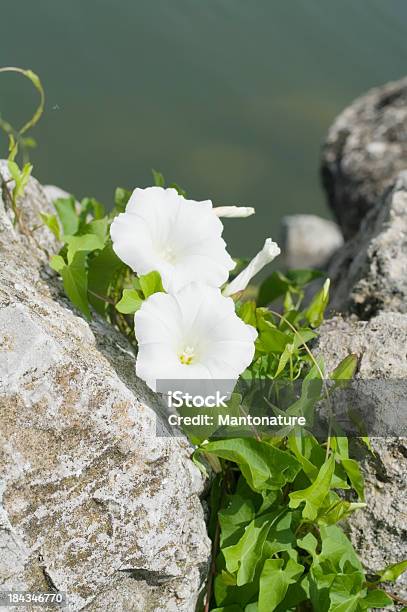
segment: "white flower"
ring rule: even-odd
[[[217,207],[213,208],[214,213],[219,217],[238,218],[248,217],[255,214],[255,209],[252,207],[228,206]]]
[[[245,269],[224,289],[223,294],[226,296],[230,296],[245,289],[248,285],[251,279],[266,265],[275,259],[281,252],[281,251],[277,244],[269,238],[266,240],[262,249],[251,261]]]
[[[236,315],[233,300],[222,296],[220,290],[200,283],[191,283],[175,294],[155,293],[145,301],[135,315],[135,330],[139,348],[136,365],[136,373],[155,391],[157,380],[222,380],[235,381],[251,362],[255,351],[254,343],[258,332],[251,326],[245,323]]]
[[[176,291],[194,280],[204,282],[213,287],[219,287],[227,281],[230,270],[234,268],[235,264],[227,252],[225,243],[222,237],[223,225],[213,211],[211,201],[198,202],[186,199],[179,195],[175,189],[164,189],[160,187],[151,187],[144,189],[135,189],[126,207],[126,211],[115,218],[111,226],[111,236],[115,253],[138,274],[142,275],[155,270],[159,272],[162,278],[164,288],[168,291]]]

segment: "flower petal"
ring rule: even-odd
[[[173,347],[174,351],[178,348],[183,331],[183,322],[179,307],[175,299],[171,296],[164,293],[155,293],[146,300],[135,314],[135,329],[137,338],[139,345],[149,343],[154,343],[165,342]]]
[[[215,207],[213,210],[215,214],[219,217],[236,218],[243,218],[248,217],[255,214],[255,209],[252,207],[228,206],[223,206],[219,207]]]
[[[226,296],[230,296],[246,289],[251,279],[266,265],[275,259],[281,252],[281,251],[277,244],[268,237],[265,242],[262,250],[255,256],[244,270],[224,289],[223,294]]]
[[[173,189],[164,189],[160,187],[152,187],[145,189],[135,189],[126,208],[126,212],[116,217],[111,226],[111,234],[114,250],[118,256],[138,274],[144,274],[156,270],[160,273],[164,288],[168,291],[175,292],[194,280],[200,280],[212,286],[218,287],[227,281],[229,271],[236,265],[226,251],[226,245],[222,237],[223,225],[213,211],[211,201],[199,202],[185,199]]]

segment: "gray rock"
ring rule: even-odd
[[[332,281],[331,308],[340,312],[352,312],[362,319],[367,319],[382,311],[391,311],[407,313],[407,171],[400,174],[393,189],[387,193],[383,200],[365,218],[357,235],[351,240],[334,256],[328,274]]]
[[[281,224],[281,243],[284,260],[285,265],[289,268],[305,268],[309,267],[324,268],[333,255],[343,244],[343,237],[337,225],[333,222],[314,215],[298,214],[283,217]]]
[[[407,181],[407,79],[373,90],[355,102],[341,114],[332,127],[323,150],[322,175],[329,203],[348,242],[333,256],[328,273],[332,280],[331,295],[331,308],[344,314],[346,318],[336,317],[323,324],[315,351],[323,357],[329,372],[348,354],[357,353],[359,361],[356,379],[361,381],[365,396],[358,395],[359,384],[352,385],[350,399],[358,404],[367,398],[380,422],[391,423],[393,435],[370,438],[374,454],[369,453],[360,446],[353,449],[359,455],[366,482],[366,508],[355,513],[347,523],[350,536],[368,572],[373,574],[385,566],[407,558],[406,499],[406,479],[407,438],[400,437],[406,424],[407,370]],[[407,578],[404,574],[395,585],[386,585],[386,590],[407,599]],[[395,392],[395,382],[401,394]]]
[[[329,131],[322,153],[322,176],[329,204],[347,240],[359,230],[361,220],[374,205],[392,183],[399,172],[407,168],[407,78],[372,90],[351,104],[337,119]]]
[[[401,561],[407,558],[407,526],[405,512],[407,501],[406,489],[407,481],[406,459],[407,455],[407,438],[395,438],[377,437],[370,439],[375,455],[358,450],[365,478],[367,507],[353,514],[347,525],[351,539],[367,570],[372,574],[389,564]],[[407,314],[385,312],[367,321],[347,320],[340,317],[336,317],[324,323],[320,329],[320,335],[315,352],[323,357],[329,372],[344,358],[351,353],[357,354],[359,358],[358,372],[356,378],[365,381],[382,381],[381,388],[385,393],[379,395],[372,391],[375,405],[378,410],[391,412],[394,408],[393,404],[386,395],[386,389],[391,393],[391,383],[397,379],[407,379],[407,358],[406,351],[407,329]],[[387,585],[385,590],[392,591],[400,597],[407,599],[407,578],[406,574],[397,581],[396,585]],[[405,412],[402,421],[406,422]],[[404,411],[406,400],[406,394],[404,400]]]
[[[51,211],[42,187],[32,178],[21,204],[26,229],[33,230],[35,238],[19,233],[10,220],[5,190],[0,206],[0,590],[48,591],[53,588],[69,593],[69,610],[130,610],[146,612],[193,611],[206,574],[210,551],[200,499],[203,483],[202,475],[190,460],[191,449],[185,440],[156,436],[156,429],[164,433],[165,421],[154,411],[154,399],[134,373],[134,353],[126,339],[99,318],[89,324],[76,314],[62,294],[60,284],[47,266],[48,256],[41,247],[45,244],[49,253],[56,249],[55,240],[45,227],[38,228],[38,210]],[[7,168],[2,163],[0,173],[7,175]]]

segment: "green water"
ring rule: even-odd
[[[212,198],[217,204],[243,204],[257,207],[257,215],[252,219],[227,221],[226,236],[236,254],[252,255],[267,236],[277,237],[279,220],[284,213],[309,212],[328,215],[319,183],[318,170],[320,144],[332,120],[347,103],[370,87],[403,76],[407,70],[407,0],[149,0],[14,0],[2,3],[0,14],[0,64],[30,67],[41,75],[47,94],[46,113],[34,134],[40,145],[33,155],[36,176],[42,181],[57,184],[79,195],[94,195],[109,204],[115,186],[145,186],[151,183],[150,168],[154,167],[186,188],[191,198]],[[14,122],[22,122],[29,114],[36,98],[21,76],[0,75],[0,113]],[[5,140],[0,141],[1,154],[5,152]]]

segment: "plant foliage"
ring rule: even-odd
[[[395,579],[405,566],[397,565],[383,570],[377,580],[369,583],[355,551],[338,523],[365,505],[363,477],[357,462],[350,457],[347,438],[332,436],[322,444],[309,432],[300,429],[279,438],[265,436],[221,439],[208,437],[203,441],[193,437],[194,443],[201,442],[194,452],[194,461],[202,467],[206,460],[218,473],[212,485],[211,501],[213,550],[216,562],[209,583],[206,609],[215,612],[257,612],[313,610],[320,612],[361,611],[390,605],[394,600],[376,585],[389,579]],[[51,265],[61,276],[66,293],[76,307],[89,319],[92,308],[118,327],[133,341],[133,315],[150,295],[163,289],[158,272],[138,277],[115,256],[109,236],[109,225],[115,215],[124,210],[131,192],[118,187],[113,208],[107,215],[100,203],[88,198],[78,204],[72,197],[55,203],[56,215],[43,217],[44,222],[63,243],[60,253],[52,259]],[[257,301],[241,301],[236,304],[238,316],[258,329],[255,358],[243,377],[248,380],[259,377],[292,382],[302,377],[303,392],[295,406],[291,407],[291,414],[311,413],[324,390],[322,380],[326,374],[322,361],[316,361],[307,345],[317,336],[328,301],[329,283],[325,282],[307,306],[303,308],[304,288],[321,273],[310,270],[297,270],[286,273],[274,272],[260,287]],[[357,363],[356,355],[348,355],[330,376],[339,383],[353,376]],[[277,300],[283,303],[282,311],[274,311],[270,303]],[[159,185],[164,184],[163,176],[155,171],[154,178]],[[312,381],[319,382],[310,392]]]

